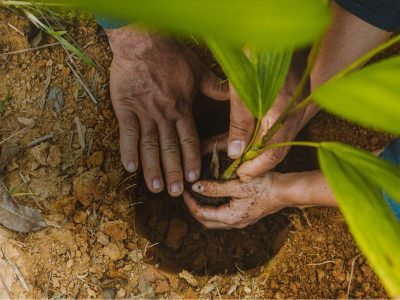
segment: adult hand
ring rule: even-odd
[[[228,155],[233,159],[240,157],[243,153],[251,139],[255,128],[255,119],[247,109],[240,99],[233,87],[230,85],[231,105],[231,120],[228,138],[228,141],[220,140],[218,145],[228,145]],[[271,108],[262,120],[259,137],[264,136],[275,122],[280,116],[293,96],[297,86],[306,67],[307,55],[307,51],[302,52],[298,52],[294,54],[290,70],[285,83],[279,95]],[[289,147],[272,149],[263,153],[254,159],[242,164],[237,173],[242,181],[248,181],[263,174],[272,169],[284,159],[289,150]],[[298,133],[313,116],[318,112],[318,108],[314,105],[310,105],[304,109],[290,115],[282,127],[273,137],[267,145],[290,141],[294,140]],[[309,92],[309,86],[307,86],[304,92],[304,98]],[[211,140],[215,145],[215,138]],[[223,138],[223,135],[218,138]]]
[[[197,56],[183,45],[172,39],[127,27],[106,31],[109,39],[114,56],[111,68],[111,95],[114,108],[120,127],[120,143],[122,162],[127,171],[135,173],[139,164],[139,154],[147,186],[153,192],[161,192],[164,187],[162,168],[169,193],[173,196],[179,196],[183,191],[183,176],[190,182],[196,181],[200,174],[200,151],[198,135],[192,116],[192,99],[199,90],[212,99],[225,100],[229,98],[228,87],[199,61]]]
[[[231,201],[227,204],[219,207],[203,206],[199,205],[192,195],[186,191],[184,193],[184,200],[192,215],[207,228],[212,229],[222,229],[243,228],[255,223],[265,216],[276,212],[290,205],[281,198],[279,192],[286,187],[280,185],[279,173],[268,173],[262,177],[256,178],[249,182],[244,183],[239,180],[232,180],[224,182],[203,181],[195,183],[192,187],[193,191],[197,192],[210,197],[230,197]]]

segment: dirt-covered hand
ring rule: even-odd
[[[276,212],[292,204],[283,200],[279,193],[284,187],[280,186],[279,173],[269,173],[244,184],[238,180],[233,180],[224,182],[202,181],[195,183],[192,187],[193,191],[197,192],[210,197],[230,197],[231,201],[227,204],[219,207],[203,206],[199,205],[190,193],[184,191],[184,200],[192,215],[207,228],[214,229],[222,229],[243,228],[248,226],[254,224],[262,218],[268,215]]]
[[[195,54],[182,44],[172,39],[127,27],[107,31],[114,57],[111,68],[111,95],[115,112],[120,126],[120,143],[122,162],[127,171],[135,173],[139,164],[139,155],[147,186],[153,192],[159,192],[164,189],[163,171],[169,193],[173,196],[179,196],[183,191],[183,176],[190,182],[194,182],[199,178],[201,161],[198,135],[192,116],[192,101],[196,93],[200,91],[210,98],[226,101],[229,97],[228,87],[208,69],[203,65]]]
[[[240,157],[250,141],[254,131],[255,122],[253,117],[241,101],[231,85],[231,121],[228,140],[228,155],[232,158]],[[284,111],[296,90],[306,66],[308,51],[294,53],[288,76],[284,85],[273,105],[266,115],[262,120],[261,126],[258,138],[265,136],[271,127]],[[271,170],[284,159],[290,148],[285,148],[275,148],[265,152],[254,159],[250,161],[243,163],[237,171],[238,175],[242,181],[247,181],[262,175]],[[311,105],[290,115],[285,121],[282,127],[267,144],[268,145],[290,141],[294,140],[299,132],[318,111],[318,106]],[[303,90],[303,98],[309,94],[309,85]],[[223,145],[227,143],[220,140],[219,145]]]

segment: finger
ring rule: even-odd
[[[203,224],[213,222],[218,222],[220,213],[221,215],[221,210],[224,210],[223,206],[218,207],[204,206],[200,205],[192,195],[186,191],[184,191],[183,196],[184,201],[193,217],[201,223]]]
[[[121,159],[124,167],[127,171],[132,173],[136,171],[138,167],[138,146],[140,126],[136,114],[128,110],[122,109],[115,107],[115,112],[119,123],[120,135],[120,143]]]
[[[215,147],[218,152],[222,151],[226,151],[228,143],[228,133],[224,133],[210,138],[206,140],[201,143],[201,157],[214,152]]]
[[[272,149],[268,150],[255,158],[242,164],[237,171],[238,176],[242,182],[247,182],[253,179],[263,175],[267,172],[271,170],[283,160],[287,154],[290,148],[286,147],[284,148],[280,148]]]
[[[242,155],[246,147],[250,141],[255,127],[255,122],[254,118],[240,99],[239,96],[231,85],[231,107],[230,124],[228,144],[228,154],[230,158],[235,159]]]
[[[158,130],[156,125],[154,121],[148,118],[142,117],[140,121],[141,125],[141,138],[140,142],[141,160],[146,184],[150,191],[157,193],[163,190],[164,186],[160,164],[160,147],[159,143]]]
[[[228,81],[220,78],[215,75],[212,71],[205,67],[204,66],[204,70],[200,85],[200,91],[206,96],[213,99],[218,100],[229,100],[229,88]]]
[[[161,153],[163,169],[167,184],[169,193],[172,196],[178,196],[182,194],[183,190],[183,174],[182,170],[178,138],[175,126],[175,124],[170,122],[160,122],[158,128],[160,140],[161,148]]]
[[[227,197],[244,198],[248,195],[245,191],[244,187],[239,180],[231,180],[222,182],[212,181],[200,181],[192,185],[192,190],[205,196],[212,197]]]
[[[194,182],[198,180],[200,176],[201,165],[200,144],[199,138],[197,132],[196,126],[192,117],[190,116],[183,119],[178,120],[176,126],[178,134],[180,141],[181,148],[186,180],[189,182]]]
[[[227,229],[236,228],[235,222],[236,221],[232,219],[234,214],[232,210],[229,205],[225,205],[217,207],[201,206],[194,198],[191,194],[184,190],[183,197],[184,201],[193,217],[207,228],[210,229]]]

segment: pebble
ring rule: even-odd
[[[35,125],[35,121],[33,119],[29,118],[22,117],[18,117],[17,119],[18,123],[19,123],[30,128],[33,128]]]
[[[95,152],[89,157],[88,162],[89,167],[100,167],[103,165],[104,159],[104,152],[102,151],[99,151]]]
[[[113,239],[117,241],[124,241],[127,237],[127,223],[119,220],[117,221],[110,221],[103,224],[103,229],[102,231],[107,235]]]
[[[104,232],[98,231],[96,234],[97,242],[98,242],[103,245],[105,246],[106,245],[110,242],[109,239],[110,238],[103,233]]]
[[[116,261],[121,259],[124,258],[128,251],[120,244],[110,243],[103,248],[103,253],[107,256],[113,261]]]
[[[180,274],[179,272],[179,277],[183,279],[192,286],[195,287],[199,286],[198,285],[198,281],[197,280],[192,274],[185,270],[183,270]]]
[[[34,147],[30,150],[30,152],[35,159],[39,164],[44,166],[48,165],[47,161],[47,157],[48,155],[47,151],[50,146],[50,144],[46,142],[44,143],[42,143]]]
[[[86,212],[79,210],[78,212],[77,210],[74,216],[74,222],[77,224],[85,224],[87,221],[87,217],[88,217]]]
[[[117,299],[121,299],[126,297],[126,292],[125,290],[121,288],[121,289],[118,290],[116,296]]]
[[[176,251],[177,250],[181,247],[183,241],[185,236],[186,236],[188,230],[188,226],[185,222],[178,219],[174,219],[170,222],[167,234],[165,239],[164,242],[167,247],[172,249]]]
[[[51,167],[55,168],[60,166],[62,161],[61,147],[58,145],[54,145],[49,148],[49,153],[47,158],[47,162]]]
[[[249,294],[253,291],[248,287],[244,287],[243,291],[247,294]]]

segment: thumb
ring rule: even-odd
[[[212,99],[219,100],[229,100],[229,87],[228,80],[224,80],[215,75],[212,71],[207,68],[204,68],[203,76],[202,76],[200,84],[200,89],[203,94],[208,97]]]
[[[137,118],[136,114],[128,110],[124,110],[116,109],[115,112],[119,123],[120,133],[120,147],[122,163],[127,171],[132,173],[136,171],[138,167],[138,154],[139,128],[139,122]]]

